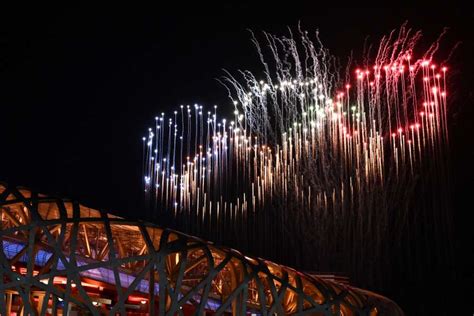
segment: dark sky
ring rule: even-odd
[[[223,75],[223,67],[233,72],[239,69],[261,70],[248,30],[265,31],[283,35],[287,26],[295,27],[299,20],[305,29],[312,31],[319,28],[322,41],[336,56],[345,57],[353,50],[359,53],[367,36],[373,42],[407,20],[414,29],[423,29],[428,41],[435,39],[445,26],[450,27],[448,42],[452,48],[457,41],[462,42],[453,56],[454,93],[457,97],[451,113],[451,130],[453,169],[457,248],[471,247],[472,233],[467,223],[469,185],[472,178],[472,136],[472,103],[474,14],[472,10],[461,7],[436,6],[420,8],[320,8],[314,0],[305,5],[289,3],[283,7],[275,1],[267,5],[230,5],[212,6],[176,4],[174,8],[86,7],[65,8],[29,7],[2,10],[0,41],[0,136],[0,180],[32,187],[48,193],[56,193],[77,199],[89,206],[110,210],[118,215],[140,218],[143,213],[143,198],[141,184],[141,138],[157,113],[168,111],[181,104],[219,105],[222,111],[229,111],[230,105],[225,89],[214,79]]]

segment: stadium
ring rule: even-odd
[[[0,187],[0,236],[3,248],[0,254],[0,315],[253,315],[402,315],[400,308],[391,300],[376,294],[315,275],[311,275],[259,258],[247,256],[233,249],[218,246],[197,238],[141,221],[135,222],[84,206],[75,201],[41,194],[25,188],[12,187],[2,183]]]

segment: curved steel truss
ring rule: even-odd
[[[0,241],[4,247],[0,254],[0,315],[9,315],[13,312],[23,315],[100,315],[104,314],[163,315],[231,315],[282,315],[286,314],[309,315],[376,315],[380,314],[401,315],[401,311],[395,303],[373,293],[314,277],[262,259],[245,256],[236,250],[216,246],[209,242],[148,223],[131,221],[96,210],[85,207],[74,201],[42,195],[28,189],[12,187],[0,183]]]

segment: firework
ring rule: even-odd
[[[374,56],[369,55],[359,67],[348,67],[349,71],[344,77],[336,66],[336,61],[317,39],[312,41],[307,32],[299,31],[299,39],[264,34],[265,48],[253,37],[265,70],[264,80],[247,71],[242,71],[240,80],[229,74],[221,80],[228,89],[235,110],[232,118],[219,118],[216,106],[209,111],[200,105],[182,106],[170,116],[159,115],[144,141],[145,192],[158,215],[171,216],[180,229],[217,241],[264,254],[273,258],[289,257],[291,253],[312,253],[310,262],[298,257],[292,264],[325,270],[362,271],[367,268],[376,270],[385,259],[387,245],[401,242],[404,233],[413,229],[413,212],[421,211],[404,202],[416,193],[415,187],[429,170],[438,170],[437,177],[441,180],[446,176],[444,154],[448,142],[447,117],[446,66],[435,63],[436,43],[425,54],[415,54],[415,47],[421,35],[402,27],[399,32],[382,39]],[[270,51],[270,60],[265,57],[264,48]],[[442,220],[438,215],[435,224],[439,226]]]

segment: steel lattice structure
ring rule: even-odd
[[[83,206],[76,201],[43,195],[29,189],[14,187],[0,183],[0,239],[4,249],[0,253],[0,315],[10,315],[16,307],[16,313],[23,315],[116,315],[204,315],[242,315],[251,314],[266,315],[402,315],[400,308],[390,300],[370,292],[305,274],[263,259],[245,256],[236,250],[216,246],[209,242],[148,223],[131,221]]]

